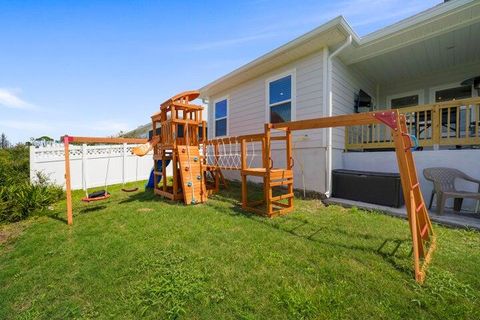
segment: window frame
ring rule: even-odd
[[[291,106],[291,117],[290,121],[296,121],[296,69],[291,69],[274,75],[270,77],[265,80],[265,122],[270,124],[271,107],[289,102],[290,102]],[[270,104],[270,83],[288,76],[292,77],[291,78],[291,99],[282,101],[276,103]]]
[[[430,103],[433,104],[437,103],[435,100],[435,96],[437,92],[442,90],[451,89],[463,86],[459,83],[461,82],[453,82],[455,83],[450,83],[433,87],[431,87],[429,91],[430,95]],[[470,86],[471,94],[471,98],[474,98],[475,96],[475,91],[477,91],[473,89],[473,86]]]
[[[424,90],[419,89],[421,90],[415,90],[401,93],[397,94],[389,95],[386,97],[387,101],[387,107],[388,109],[392,109],[392,105],[391,103],[393,99],[395,99],[416,95],[418,95],[418,106],[421,105],[425,104]],[[404,107],[407,108],[409,107]]]
[[[213,137],[216,138],[220,138],[227,137],[229,134],[229,116],[230,100],[228,95],[221,97],[213,101],[213,116]],[[226,110],[226,116],[217,119],[216,116],[216,104],[219,102],[223,101],[225,100],[227,105]],[[217,120],[222,120],[225,119],[226,121],[226,130],[225,135],[217,136],[216,133],[216,124]]]

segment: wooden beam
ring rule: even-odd
[[[119,138],[97,137],[92,137],[72,136],[65,136],[64,139],[67,138],[70,143],[95,143],[118,144],[128,143],[133,144],[142,144],[148,142],[148,140],[146,139],[134,138]]]
[[[229,136],[222,138],[217,138],[209,139],[206,144],[224,144],[235,143],[242,140],[246,140],[246,142],[256,142],[254,141],[261,142],[265,135],[262,133],[258,133],[260,134],[254,134],[235,136]]]
[[[182,108],[193,110],[197,110],[200,111],[204,109],[202,106],[198,105],[191,104],[187,103],[177,102],[172,102],[171,105],[173,105],[177,107]]]
[[[383,111],[377,111],[375,112],[361,113],[318,118],[312,119],[295,121],[291,122],[277,123],[271,124],[272,129],[283,129],[287,128],[291,130],[302,130],[323,128],[362,125],[378,123],[383,123],[374,115],[383,113]],[[388,112],[393,112],[398,115],[398,110],[388,110]]]

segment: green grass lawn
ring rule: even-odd
[[[336,206],[324,207],[319,200],[295,200],[296,211],[288,216],[270,219],[245,214],[238,206],[239,186],[234,183],[230,189],[211,198],[206,204],[186,206],[153,196],[151,192],[121,193],[120,186],[112,187],[112,196],[108,201],[86,204],[80,203],[81,193],[74,193],[74,226],[68,227],[65,223],[64,203],[58,203],[57,216],[35,218],[18,224],[0,227],[0,312],[0,319],[80,319],[97,318],[130,319],[142,317],[154,319],[170,318],[201,319],[361,319],[480,319],[480,234],[472,231],[456,230],[435,226],[438,243],[424,286],[417,285],[413,278],[408,223],[403,220],[356,209],[345,209]]]

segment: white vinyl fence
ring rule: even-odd
[[[71,185],[73,190],[82,189],[114,184],[144,180],[148,179],[153,165],[152,153],[148,154],[143,157],[137,157],[131,153],[132,149],[135,145],[122,144],[118,145],[74,145],[70,144]],[[65,162],[64,145],[60,143],[41,146],[30,146],[30,178],[33,182],[36,176],[36,172],[41,172],[48,176],[51,182],[63,187],[65,186]],[[170,165],[167,169],[171,170]]]

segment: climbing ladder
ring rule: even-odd
[[[436,240],[426,206],[422,195],[413,157],[411,137],[408,133],[404,114],[399,115],[399,124],[397,129],[393,133],[397,158],[404,196],[406,203],[408,218],[412,238],[415,278],[417,282],[423,283],[425,276],[425,271],[431,259],[432,252],[435,250]]]
[[[194,146],[178,145],[177,148],[180,167],[180,173],[184,200],[185,204],[193,204],[207,201],[206,200],[206,187],[201,162],[200,157],[199,146]]]

